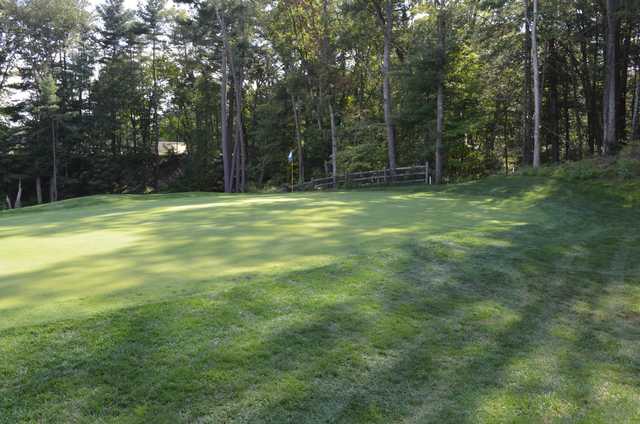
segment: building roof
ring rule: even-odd
[[[160,156],[166,156],[171,153],[178,154],[182,154],[186,153],[186,143],[182,142],[170,141],[162,140],[158,142],[158,151]]]

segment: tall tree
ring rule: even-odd
[[[152,90],[151,97],[152,121],[153,119],[152,132],[153,150],[155,155],[154,174],[154,185],[157,190],[158,186],[158,171],[159,153],[160,131],[159,119],[160,95],[158,80],[157,57],[158,55],[160,39],[162,35],[163,13],[165,6],[165,0],[147,0],[139,11],[139,15],[142,21],[143,29],[150,45],[151,57]]]
[[[435,180],[436,184],[441,184],[443,175],[444,149],[443,139],[444,127],[444,93],[446,58],[446,0],[435,0],[437,11],[437,37],[438,41],[437,52],[437,75],[436,116],[436,149]]]
[[[221,12],[216,6],[216,13],[222,36],[224,47],[220,54],[221,59],[220,70],[221,75],[220,90],[220,103],[221,147],[223,163],[224,192],[232,192],[231,158],[230,141],[228,123],[228,77],[229,73],[228,58],[228,41],[225,18]]]
[[[523,0],[524,10],[523,64],[523,78],[522,115],[522,163],[525,165],[532,165],[533,141],[531,132],[532,102],[532,79],[531,30],[531,0]]]
[[[603,98],[603,154],[611,154],[615,152],[618,143],[617,126],[617,96],[618,62],[617,53],[619,41],[619,0],[606,0],[606,21],[607,25],[606,34],[605,80]]]
[[[393,118],[392,95],[390,77],[392,40],[393,32],[393,4],[392,0],[384,0],[384,16],[380,11],[378,14],[380,20],[383,25],[384,31],[383,60],[383,102],[384,114],[387,136],[388,161],[388,165],[393,173],[396,168],[396,130]]]
[[[57,95],[57,89],[56,82],[50,74],[47,74],[39,80],[39,102],[37,110],[39,111],[41,120],[48,123],[49,128],[51,152],[51,168],[50,191],[50,201],[54,202],[58,200],[58,179],[57,140],[57,126],[59,114],[59,99]]]
[[[541,91],[539,67],[537,30],[538,28],[538,0],[533,0],[533,15],[531,27],[531,57],[533,80],[534,108],[534,138],[533,161],[533,167],[537,169],[540,165],[540,154],[541,146],[540,141],[541,119]]]

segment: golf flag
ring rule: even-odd
[[[288,155],[288,162],[292,163],[293,161],[293,150],[291,150]]]

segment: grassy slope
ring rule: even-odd
[[[594,189],[553,179],[516,177],[422,192],[412,190],[257,196],[191,195],[143,197],[96,197],[0,216],[0,422],[32,421],[71,422],[410,422],[637,422],[640,418],[640,188],[636,182],[615,190],[604,182]]]

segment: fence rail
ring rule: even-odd
[[[433,175],[428,163],[424,165],[397,168],[394,170],[388,169],[348,173],[324,178],[314,179],[300,184],[294,185],[293,189],[296,191],[320,190],[344,187],[358,187],[416,183],[430,184],[432,180]]]

